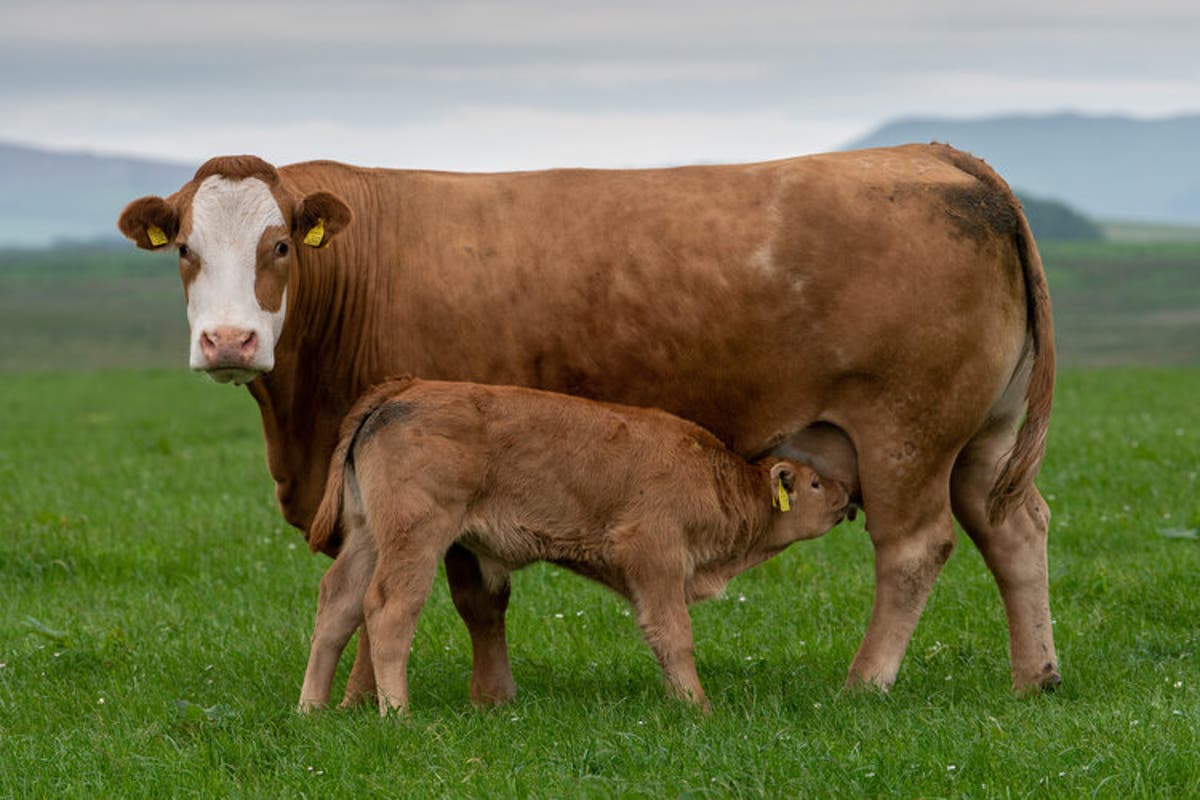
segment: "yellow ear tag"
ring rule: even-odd
[[[303,240],[303,244],[313,247],[320,247],[323,241],[325,232],[323,219],[319,219],[317,223],[309,230]]]
[[[780,479],[778,483],[778,506],[782,512],[786,512],[790,511],[790,504],[788,495],[783,484],[782,479]]]
[[[157,247],[167,244],[168,239],[162,229],[157,226],[151,224],[146,227],[146,233],[152,246]]]

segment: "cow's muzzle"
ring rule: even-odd
[[[255,332],[231,326],[218,326],[201,332],[199,338],[200,349],[203,362],[201,369],[217,382],[224,383],[232,381],[240,384],[247,382],[257,376],[262,370],[255,364],[259,349],[259,338]]]

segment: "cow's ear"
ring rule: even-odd
[[[323,247],[351,222],[352,214],[350,208],[337,196],[327,192],[318,192],[307,196],[298,204],[293,217],[293,232],[298,235],[303,243],[312,247]]]
[[[141,249],[156,250],[166,246],[173,241],[179,229],[179,216],[174,207],[161,197],[147,196],[133,201],[127,205],[118,220],[118,229]]]

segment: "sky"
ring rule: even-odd
[[[764,159],[834,149],[894,118],[931,115],[970,118],[1006,113],[1074,112],[1158,117],[1200,112],[1200,4],[1193,0],[1007,0],[1003,3],[884,0],[818,2],[755,0],[711,4],[702,0],[457,2],[76,2],[0,0],[0,141],[195,162],[218,153],[253,152],[277,163],[327,157],[366,165],[473,170],[497,170],[565,166],[633,166]]]

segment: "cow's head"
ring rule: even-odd
[[[148,196],[128,204],[117,222],[122,233],[143,249],[177,248],[190,328],[190,366],[220,382],[245,383],[274,368],[274,348],[284,324],[289,280],[295,272],[300,247],[323,247],[350,222],[351,211],[337,196],[324,192],[302,195],[292,189],[271,164],[252,156],[214,157],[199,168],[193,179],[168,198]]]

